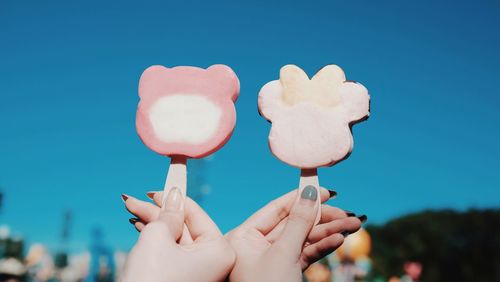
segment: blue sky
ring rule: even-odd
[[[268,201],[297,186],[299,171],[282,163],[271,155],[267,145],[269,124],[257,114],[257,94],[262,85],[277,78],[280,67],[289,63],[300,65],[311,75],[325,64],[336,63],[344,69],[348,78],[362,83],[370,90],[372,113],[369,120],[354,127],[355,148],[349,159],[333,167],[320,169],[320,184],[336,189],[340,196],[330,203],[368,216],[370,222],[381,223],[399,215],[427,208],[479,208],[500,206],[498,166],[500,131],[496,121],[500,99],[497,83],[500,77],[500,36],[498,32],[500,5],[493,1],[145,1],[30,1],[2,0],[0,6],[0,186],[6,195],[0,222],[11,226],[14,233],[25,237],[30,242],[43,242],[56,249],[64,210],[69,208],[74,212],[71,245],[75,251],[88,245],[91,227],[101,226],[110,245],[127,250],[137,238],[120,198],[122,192],[143,198],[146,191],[162,187],[169,160],[156,154],[142,144],[135,131],[138,79],[143,70],[152,64],[209,66],[221,62],[232,67],[241,79],[241,93],[237,105],[238,121],[232,139],[207,163],[204,178],[212,188],[201,204],[225,232],[231,229]]]

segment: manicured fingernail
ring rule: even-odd
[[[361,222],[361,223],[365,223],[367,220],[367,216],[366,215],[362,215],[357,217]]]
[[[314,186],[310,185],[307,185],[303,190],[301,194],[301,198],[304,199],[312,201],[316,201],[318,195],[317,190]]]
[[[146,193],[147,197],[151,199],[152,200],[154,200],[154,196],[156,192],[151,191]]]
[[[337,192],[336,191],[327,189],[329,193],[329,199],[331,199],[337,196]]]
[[[137,218],[130,218],[129,220],[130,224],[135,225],[135,223],[139,221]]]
[[[345,237],[343,238],[345,238],[351,234],[349,231],[345,231],[341,232],[341,235]]]
[[[180,191],[177,187],[172,187],[169,192],[162,206],[163,207],[171,211],[176,211],[180,210],[181,207],[183,202],[182,195]]]
[[[357,215],[353,212],[349,211],[346,210],[345,212],[348,217],[354,217]]]
[[[128,200],[129,196],[125,194],[121,194],[121,197],[124,203],[125,202]]]

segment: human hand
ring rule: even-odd
[[[131,251],[127,259],[122,276],[122,281],[220,281],[224,280],[232,269],[235,258],[234,252],[217,227],[205,212],[192,200],[188,198],[184,201],[181,192],[176,188],[172,188],[167,196],[161,208],[151,205],[154,209],[140,209],[143,216],[147,214],[148,222],[142,222],[140,229],[142,231],[136,244]],[[130,211],[130,205],[135,209],[140,202],[145,203],[129,196],[124,196],[125,202]]]
[[[270,203],[250,217],[247,221],[226,235],[237,255],[236,265],[231,273],[231,279],[235,281],[242,280],[255,280],[251,277],[245,278],[246,274],[261,272],[257,263],[260,259],[280,237],[289,219],[289,215],[297,197],[297,189]],[[300,270],[304,270],[311,264],[332,252],[341,245],[345,236],[358,230],[360,226],[360,222],[366,220],[366,216],[355,217],[355,214],[327,205],[321,205],[322,215],[319,224],[313,227],[302,247],[298,263],[299,267],[294,266],[290,269],[298,270],[298,276],[300,276]],[[134,199],[134,201],[126,202],[128,210],[139,218],[130,221],[140,232],[148,221],[148,218],[157,213],[159,208],[149,203]],[[330,197],[329,191],[320,187],[321,202],[327,201]],[[147,193],[157,204],[161,202],[162,192],[153,193]],[[284,256],[278,252],[278,256]],[[292,271],[288,268],[287,273]]]
[[[237,256],[235,265],[230,275],[230,280],[235,281],[302,281],[302,273],[308,266],[332,252],[342,244],[345,236],[358,230],[362,220],[366,220],[366,216],[354,217],[354,214],[328,205],[322,205],[321,219],[318,225],[314,226],[314,221],[319,207],[315,204],[317,196],[321,196],[321,202],[325,202],[329,197],[325,188],[317,189],[312,186],[305,188],[299,198],[297,190],[291,192],[271,202],[253,215],[241,225],[226,235]]]

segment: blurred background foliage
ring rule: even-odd
[[[423,269],[421,281],[500,281],[500,209],[472,210],[461,212],[450,210],[429,210],[400,217],[392,220],[383,225],[368,225],[366,228],[371,235],[373,241],[371,258],[373,263],[371,277],[389,277],[403,274],[402,263],[406,261],[417,261],[422,263]]]

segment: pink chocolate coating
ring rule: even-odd
[[[341,103],[333,107],[325,107],[306,101],[290,105],[284,102],[282,98],[283,92],[283,87],[280,80],[274,80],[263,86],[259,94],[258,103],[259,111],[262,116],[272,123],[269,139],[269,145],[272,152],[277,158],[290,165],[300,168],[315,168],[323,166],[330,166],[348,157],[353,147],[353,139],[351,131],[351,125],[364,120],[369,116],[369,97],[367,89],[359,83],[344,81],[337,90],[341,98]]]
[[[159,154],[170,156],[181,155],[193,158],[199,158],[209,155],[223,146],[229,139],[233,131],[236,120],[236,113],[234,104],[239,94],[239,81],[233,70],[225,65],[213,65],[206,69],[189,66],[180,66],[171,68],[155,65],[146,69],[141,76],[139,84],[139,91],[140,101],[138,105],[136,117],[136,127],[138,134],[145,145]],[[154,128],[150,118],[151,109],[159,99],[172,95],[185,95],[186,93],[197,96],[201,96],[207,99],[220,110],[221,115],[215,133],[206,141],[201,144],[190,144],[186,142],[166,142],[160,138]]]

